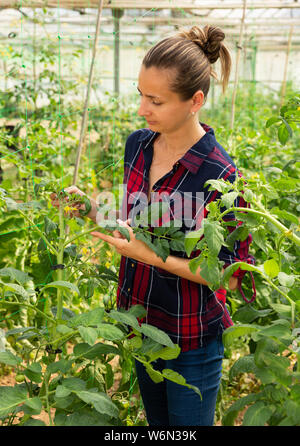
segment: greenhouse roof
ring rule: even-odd
[[[179,27],[188,27],[196,24],[203,27],[207,23],[221,26],[224,30],[229,41],[234,41],[239,35],[244,1],[230,0],[211,1],[207,0],[160,0],[155,2],[151,0],[138,1],[120,0],[102,0],[101,35],[113,42],[112,33],[114,19],[112,10],[123,9],[124,13],[120,19],[120,34],[129,37],[136,44],[140,42],[141,38],[149,39],[150,34],[166,35]],[[99,0],[1,0],[0,13],[0,40],[5,40],[13,34],[17,36],[20,26],[19,20],[23,17],[30,23],[38,22],[42,15],[43,28],[42,32],[50,35],[57,32],[57,26],[66,27],[80,39],[84,40],[89,35],[93,37]],[[267,0],[263,1],[247,0],[246,7],[244,37],[255,38],[259,44],[277,47],[286,45],[291,27],[293,25],[293,44],[295,49],[300,43],[300,2],[292,0]],[[39,14],[42,7],[44,12]]]

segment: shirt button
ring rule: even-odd
[[[134,263],[132,263],[131,266],[134,267]]]
[[[128,291],[132,290],[130,289],[132,288],[128,288]]]

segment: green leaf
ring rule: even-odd
[[[204,232],[204,236],[205,240],[207,243],[210,254],[213,255],[217,256],[218,255],[221,248],[224,243],[224,236],[225,230],[218,221],[211,221],[207,219],[206,218],[203,222]]]
[[[163,376],[168,379],[176,383],[181,385],[185,385],[186,383],[186,381],[184,377],[177,372],[173,370],[169,369],[163,369],[162,372]]]
[[[55,391],[55,396],[58,398],[64,398],[70,395],[72,391],[72,390],[62,385],[58,385]]]
[[[174,345],[172,341],[167,334],[163,331],[154,326],[147,324],[143,324],[142,322],[140,329],[141,332],[146,336],[159,343],[160,344],[165,345],[170,347],[174,347]]]
[[[227,237],[225,241],[225,242],[227,246],[230,251],[233,251],[236,240],[240,240],[243,234],[245,228],[244,225],[243,225],[235,228]]]
[[[74,317],[75,315],[75,313],[71,310],[67,308],[63,307],[62,312],[62,320],[68,320]],[[57,308],[58,307],[55,306],[51,307],[51,311],[54,317],[56,317],[57,313]]]
[[[229,375],[229,380],[231,381],[237,376],[241,373],[255,373],[256,369],[257,369],[256,365],[254,361],[254,356],[255,355],[251,354],[239,358],[233,365],[230,370]]]
[[[284,124],[285,125],[289,135],[289,137],[292,137],[293,136],[293,132],[291,127],[290,125],[285,118],[282,118],[282,120]]]
[[[270,336],[281,339],[282,338],[289,339],[291,335],[289,327],[279,324],[274,324],[269,326],[268,326],[261,329],[260,334],[260,335],[265,336]]]
[[[107,340],[114,341],[123,339],[125,335],[124,334],[120,329],[115,326],[110,324],[106,324],[102,323],[103,324],[98,324],[97,330],[98,334],[99,337]]]
[[[130,307],[129,312],[131,314],[138,318],[144,318],[146,316],[147,312],[145,308],[142,305],[138,304]]]
[[[28,396],[27,389],[22,385],[18,386],[0,386],[0,418],[7,417],[18,405],[23,403],[27,400]]]
[[[73,331],[73,330],[65,325],[60,325],[62,324],[56,326],[56,328],[57,332],[63,334],[63,335],[65,334],[72,333]]]
[[[118,226],[116,229],[125,237],[128,242],[130,242],[130,234],[128,229],[122,226]]]
[[[73,352],[76,357],[81,356],[87,359],[92,359],[99,358],[101,354],[102,355],[112,354],[119,355],[120,351],[115,347],[109,344],[97,343],[91,347],[89,344],[85,343],[78,343],[74,348]]]
[[[42,402],[39,397],[34,397],[26,400],[24,404],[26,407],[30,409],[30,412],[29,410],[30,415],[39,415],[42,409]]]
[[[78,326],[78,330],[83,340],[90,345],[94,345],[95,342],[98,336],[98,333],[96,329],[89,327]]]
[[[155,359],[161,358],[165,360],[169,360],[177,358],[180,353],[181,349],[178,344],[174,344],[174,347],[165,347],[158,351],[151,353],[149,356],[151,362],[157,360]]]
[[[246,304],[248,305],[244,305],[237,310],[234,314],[234,320],[243,323],[250,323],[256,319],[260,317],[265,317],[273,311],[271,309],[259,310],[255,309],[251,304]]]
[[[82,379],[74,377],[69,377],[71,378],[67,378],[63,379],[62,383],[62,387],[63,386],[72,391],[76,391],[75,392],[83,390],[86,388],[86,383]]]
[[[105,379],[106,389],[109,389],[113,386],[114,382],[114,373],[112,369],[112,366],[108,363],[106,363],[106,368]]]
[[[102,414],[106,414],[112,417],[117,418],[119,414],[119,410],[113,403],[109,397],[105,394],[100,392],[93,392],[90,390],[88,391],[82,391],[76,392],[77,396],[82,400],[88,404],[91,404],[98,412]]]
[[[223,195],[222,194],[221,201],[221,205],[226,207],[228,209],[232,207],[236,198],[238,197],[239,193],[240,192],[236,192],[232,191],[234,192],[229,192]]]
[[[265,229],[261,228],[257,228],[259,229],[252,230],[251,232],[253,239],[254,243],[267,254],[268,252],[268,250],[266,244],[266,233]]]
[[[123,313],[115,310],[111,310],[109,314],[109,317],[112,318],[112,319],[125,324],[125,325],[129,325],[134,328],[138,330],[140,329],[139,324],[135,316],[134,315],[127,312],[128,313]]]
[[[266,128],[268,128],[272,125],[276,123],[281,122],[281,118],[279,117],[274,117],[276,116],[269,118],[266,123]]]
[[[278,303],[279,304],[274,303],[270,303],[271,307],[280,315],[287,318],[291,318],[291,307],[290,305],[286,305]]]
[[[0,363],[7,364],[5,365],[17,366],[22,363],[22,358],[18,357],[14,355],[10,352],[8,351],[4,351],[6,352],[0,352]]]
[[[187,254],[188,258],[196,245],[198,241],[202,236],[204,232],[204,229],[202,228],[196,231],[192,231],[188,232],[185,236],[184,243],[185,250]]]
[[[80,325],[81,326],[92,326],[94,327],[99,325],[103,319],[104,313],[104,308],[97,308],[92,310],[75,316],[68,320],[68,326],[74,328]]]
[[[27,291],[20,285],[12,283],[5,283],[3,287],[3,291],[10,291],[22,297],[23,299],[28,300],[30,297]]]
[[[232,404],[226,412],[223,418],[222,419],[222,425],[227,426],[233,426],[234,424],[234,420],[242,409],[253,402],[258,398],[258,394],[257,394],[251,393],[253,394],[249,394],[244,397],[240,398]]]
[[[170,253],[169,243],[168,240],[164,239],[159,239],[155,238],[153,244],[154,250],[158,257],[159,256],[165,262]]]
[[[256,403],[249,407],[245,413],[243,421],[243,426],[264,426],[271,416],[273,411],[270,407],[266,406],[264,402],[260,401],[257,401]]]
[[[209,185],[210,186],[208,190],[216,190],[219,192],[224,193],[229,192],[230,189],[232,189],[232,184],[227,184],[223,179],[221,180],[209,180],[204,184],[204,188],[205,187]]]
[[[201,256],[198,256],[188,262],[188,265],[190,270],[194,275],[197,271],[197,270],[201,263],[203,259]]]
[[[290,135],[289,136],[289,132],[285,124],[283,122],[278,128],[278,138],[279,140],[282,145],[285,145]]]
[[[100,415],[97,411],[90,411],[86,413],[81,409],[79,412],[74,412],[68,415],[60,413],[56,414],[54,420],[55,426],[111,426],[114,425],[107,420],[108,417],[104,415]]]
[[[143,343],[142,338],[139,336],[135,336],[126,340],[127,344],[130,349],[134,349],[136,350],[141,348]]]
[[[155,252],[156,252],[156,246],[152,243],[151,239],[151,235],[147,233],[140,232],[136,232],[135,235],[136,239],[141,241],[145,243],[149,248]]]
[[[278,274],[278,278],[279,282],[282,286],[288,287],[292,287],[294,284],[295,280],[295,276],[293,275],[289,275],[283,272],[279,272]]]
[[[42,421],[38,419],[33,418],[29,418],[23,425],[24,426],[46,426],[46,424]]]
[[[221,277],[221,275],[219,265],[219,260],[217,256],[213,255],[212,256],[209,251],[209,254],[207,258],[202,261],[200,265],[201,275],[205,280],[215,287],[219,288]]]
[[[274,278],[277,276],[280,271],[278,263],[274,259],[270,259],[270,260],[265,261],[263,265],[264,269],[264,270],[269,277]]]
[[[74,284],[70,282],[64,281],[55,281],[53,282],[52,282],[43,287],[41,290],[52,287],[61,289],[73,291],[79,295],[80,293],[77,286]]]
[[[0,276],[9,276],[12,281],[14,280],[18,282],[21,286],[22,285],[31,280],[31,277],[26,272],[20,271],[14,268],[10,267],[8,267],[0,269]]]
[[[160,372],[156,370],[149,364],[145,364],[145,367],[148,374],[152,380],[153,382],[158,383],[163,381],[164,379],[164,378]]]
[[[184,240],[174,240],[174,239],[170,241],[170,249],[174,251],[180,251],[180,252],[185,250],[185,247]]]
[[[253,201],[254,197],[254,196],[253,192],[249,189],[244,189],[244,193],[243,196],[244,200],[248,203],[251,203]]]
[[[285,219],[294,223],[297,225],[298,225],[298,217],[295,215],[285,210],[282,210],[277,207],[273,207],[270,212],[278,216],[283,219]]]
[[[61,359],[61,360],[49,364],[46,370],[52,374],[53,373],[55,373],[60,372],[64,374],[68,372],[71,369],[72,365],[72,360]]]
[[[294,401],[288,400],[286,400],[284,404],[286,411],[287,415],[293,420],[293,425],[298,426],[300,425],[300,404],[298,404]]]
[[[25,376],[31,381],[37,383],[43,382],[42,381],[42,368],[40,363],[31,363],[31,364],[27,366],[27,367],[24,371]]]
[[[50,232],[55,231],[57,230],[58,226],[56,223],[51,220],[46,216],[44,218],[44,225],[46,235],[48,235]]]
[[[287,192],[291,193],[292,192],[296,192],[299,187],[300,182],[298,179],[289,177],[290,178],[281,178],[270,183],[272,186],[269,185],[270,188],[271,186],[273,190],[276,189],[281,191],[282,192]],[[277,197],[273,197],[278,199],[278,194],[277,193]]]
[[[191,385],[187,383],[186,382],[185,378],[177,372],[173,370],[169,369],[163,369],[162,371],[162,375],[167,379],[180,385],[183,385],[195,391],[200,397],[202,400],[202,397],[199,389],[195,386]]]
[[[226,348],[230,348],[229,347],[232,343],[234,339],[239,338],[237,337],[248,335],[258,331],[259,329],[253,325],[247,324],[237,324],[235,325],[227,328],[223,333],[223,341]]]

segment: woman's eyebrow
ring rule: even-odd
[[[159,96],[145,95],[146,97],[153,98],[161,98]],[[138,86],[137,87],[138,91],[141,93],[142,93]]]

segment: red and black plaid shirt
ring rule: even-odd
[[[147,311],[146,322],[163,330],[169,335],[173,342],[180,345],[182,352],[199,348],[233,324],[225,305],[226,290],[222,288],[214,292],[204,285],[186,279],[159,268],[122,256],[120,266],[117,296],[117,307],[128,309],[131,305],[142,304]],[[203,192],[202,212],[196,211],[195,200],[192,200],[192,220],[205,218],[207,214],[206,205],[222,196],[216,191],[208,191],[208,187],[203,186],[208,179],[222,179],[234,182],[237,176],[241,174],[228,154],[216,140],[213,129],[201,123],[206,133],[197,143],[192,146],[178,162],[174,164],[172,169],[155,183],[152,190],[159,193],[190,193],[193,198],[197,192]],[[142,197],[147,197],[149,185],[149,172],[153,155],[153,143],[160,133],[146,129],[140,129],[130,134],[126,142],[124,162],[124,177],[123,184],[126,185],[122,206],[122,214],[120,218],[124,221],[130,217],[134,208],[141,210]],[[237,261],[247,261],[254,264],[254,258],[247,253],[252,239],[251,233],[244,242],[236,241],[232,253],[224,245],[219,254],[219,259],[225,262],[224,267]],[[239,196],[234,202],[235,206],[250,206]],[[184,251],[171,251],[170,254],[184,258],[188,258]],[[235,220],[235,215],[231,213],[226,215],[226,220]],[[196,228],[187,228],[184,223],[181,229],[186,233]],[[193,251],[190,259],[199,255],[200,251]],[[243,274],[239,269],[234,275],[242,278]],[[146,198],[144,206],[149,205]],[[230,232],[235,228],[229,226]]]

